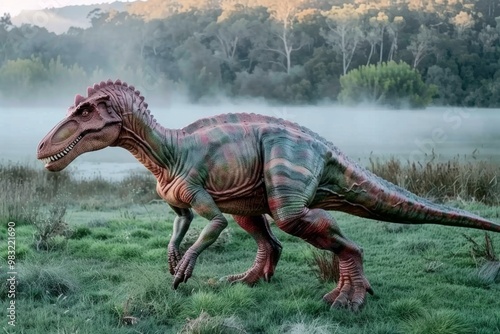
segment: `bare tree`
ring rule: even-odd
[[[370,65],[371,59],[375,50],[376,45],[380,42],[380,36],[377,30],[372,27],[370,27],[364,36],[365,41],[367,41],[370,45],[370,51],[368,56],[366,65]]]
[[[270,46],[268,41],[264,47],[265,50],[273,52],[283,56],[285,60],[285,64],[280,63],[280,65],[284,67],[288,75],[292,66],[291,57],[292,52],[299,50],[309,43],[309,39],[305,34],[294,31],[294,22],[304,0],[289,0],[285,1],[264,1],[263,5],[267,5],[272,19],[273,19],[274,23],[271,27],[271,33],[278,42]]]
[[[416,68],[423,58],[430,54],[434,51],[436,38],[435,35],[436,35],[435,31],[423,25],[420,25],[419,32],[416,36],[412,36],[410,44],[407,48],[413,55],[414,59],[413,64],[413,68]]]
[[[385,30],[389,23],[389,19],[386,13],[382,12],[379,12],[376,17],[370,18],[370,22],[374,28],[378,31],[380,37],[379,38],[380,45],[379,50],[379,64],[382,63],[383,57],[384,42],[384,38]]]
[[[328,11],[322,13],[322,15],[326,17],[326,21],[328,28],[326,31],[322,29],[320,33],[325,39],[328,44],[342,53],[343,67],[343,74],[346,74],[357,47],[362,38],[362,33],[359,27],[361,15],[356,10],[354,6],[350,4],[347,4],[342,7],[334,6]]]
[[[387,27],[387,31],[392,40],[390,49],[388,55],[388,61],[392,61],[397,51],[398,47],[398,38],[400,30],[404,27],[405,23],[404,17],[400,16],[396,16],[393,20]]]
[[[251,26],[251,22],[244,18],[233,19],[230,17],[219,22],[213,22],[209,24],[205,30],[205,33],[211,36],[215,37],[216,44],[215,51],[215,56],[229,63],[233,63],[240,42],[252,34]]]
[[[8,57],[9,51],[12,47],[11,35],[9,33],[10,30],[12,30],[13,26],[11,19],[11,15],[8,13],[4,13],[0,18],[0,65],[2,65],[2,62],[6,61]]]

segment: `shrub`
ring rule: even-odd
[[[375,103],[390,106],[396,108],[400,108],[408,106],[414,108],[425,107],[430,103],[437,90],[433,85],[427,86],[423,81],[419,72],[403,62],[398,63],[391,61],[391,62],[373,65],[362,66],[349,72],[340,78],[341,90],[338,98],[342,103],[351,104],[356,104],[364,102]]]
[[[60,236],[65,237],[69,236],[70,232],[68,225],[64,220],[64,217],[66,213],[66,204],[56,203],[50,208],[48,216],[45,218],[39,218],[32,223],[35,227],[36,231],[34,235],[34,246],[38,251],[43,250],[47,251],[52,249],[56,244],[60,246],[60,241],[55,238]]]

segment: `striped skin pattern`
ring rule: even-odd
[[[392,222],[414,224],[427,223],[474,228],[500,232],[500,225],[467,212],[433,203],[379,178],[349,159],[332,144],[310,130],[285,120],[254,114],[227,114],[199,120],[182,129],[175,130],[164,128],[152,117],[143,98],[135,88],[119,81],[100,82],[87,90],[87,97],[77,96],[66,117],[49,132],[39,145],[38,157],[51,172],[61,170],[80,154],[110,146],[120,146],[131,152],[157,178],[157,191],[178,216],[174,220],[172,237],[168,246],[168,260],[174,288],[191,277],[198,256],[214,242],[228,223],[223,213],[231,214],[236,222],[256,240],[258,249],[254,264],[244,273],[227,276],[228,281],[253,284],[262,279],[269,281],[273,275],[281,253],[281,245],[271,231],[266,215],[270,215],[281,230],[303,239],[316,247],[336,252],[340,260],[340,281],[336,288],[322,298],[333,307],[346,307],[357,312],[366,302],[366,292],[373,292],[363,270],[361,249],[343,235],[335,221],[327,211],[336,210],[367,218]],[[193,210],[209,222],[193,245],[182,256],[178,250],[193,218]]]

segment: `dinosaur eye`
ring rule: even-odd
[[[89,113],[88,109],[84,109],[81,113],[82,118],[83,117],[87,117],[89,114]]]

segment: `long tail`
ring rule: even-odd
[[[365,169],[353,164],[345,170],[341,179],[337,179],[341,186],[334,192],[337,197],[326,203],[329,208],[350,213],[362,217],[396,223],[417,224],[434,224],[463,227],[500,232],[500,224],[491,221],[466,211],[448,206],[435,203],[414,194],[379,177]]]

